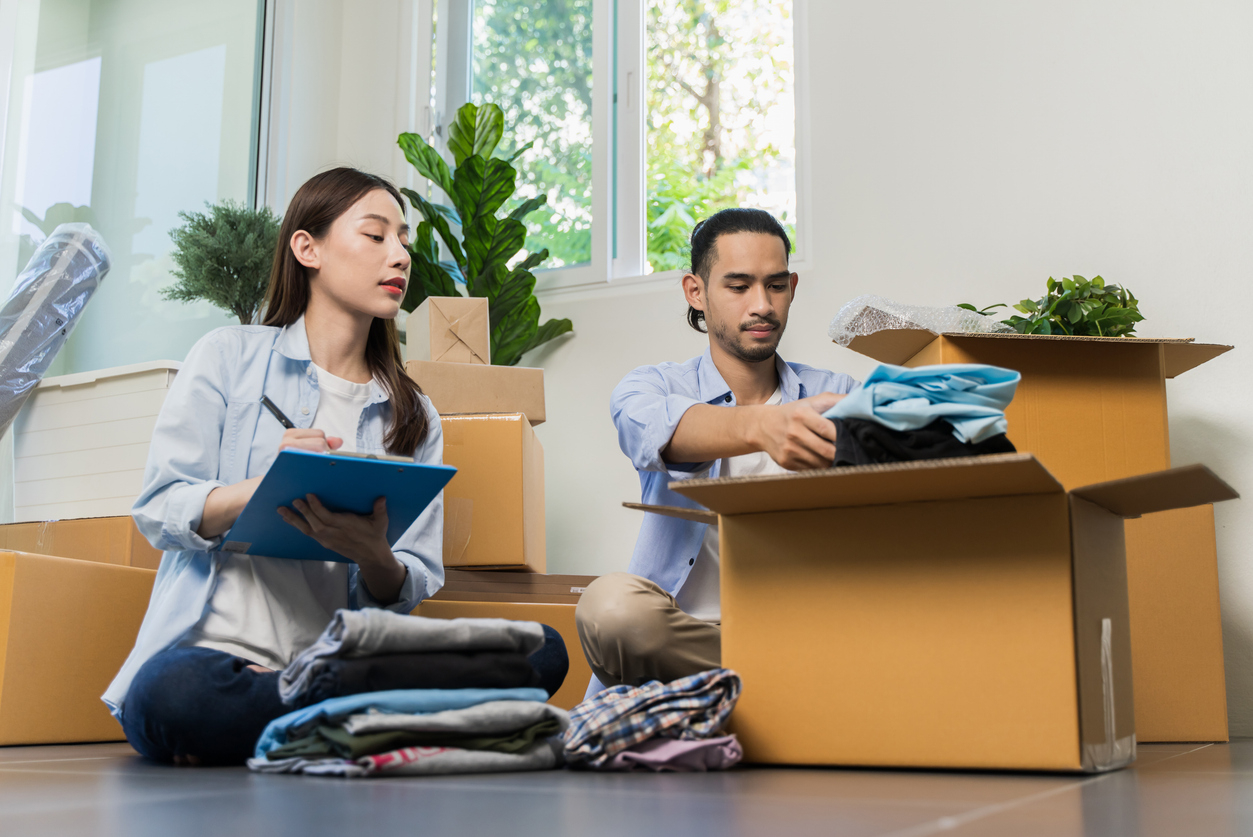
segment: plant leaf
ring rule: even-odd
[[[436,185],[447,194],[452,195],[453,178],[448,166],[439,153],[419,135],[407,132],[399,134],[398,143],[409,163],[415,167],[422,176]]]
[[[516,220],[523,220],[525,216],[547,204],[547,194],[542,194],[538,196],[525,201],[510,213],[509,217]]]
[[[496,104],[486,103],[480,107],[468,102],[458,110],[456,118],[448,127],[448,148],[453,153],[456,167],[462,166],[466,159],[476,155],[485,158],[490,158],[503,135],[503,112]]]
[[[466,258],[460,243],[453,234],[448,224],[447,218],[428,201],[413,190],[403,189],[402,192],[423,217],[426,223],[430,224],[439,235],[456,262],[459,269],[464,273]]]
[[[465,229],[466,263],[465,275],[469,292],[474,296],[489,296],[488,292],[479,285],[480,278],[489,279],[496,266],[503,266],[524,246],[526,227],[519,221],[507,218],[501,219],[489,216],[480,219]]]
[[[530,344],[522,351],[522,355],[555,338],[564,334],[573,332],[572,322],[567,318],[560,319],[550,319],[541,325],[532,339]]]
[[[507,158],[508,162],[512,163],[525,152],[534,146],[534,141],[532,140],[514,151],[514,153]]]
[[[474,154],[457,167],[453,180],[456,202],[460,210],[463,227],[470,227],[479,219],[493,215],[515,190],[516,170],[507,162],[498,158],[485,159]]]
[[[502,365],[515,366],[523,352],[537,333],[540,308],[538,301],[534,296],[529,296],[524,302],[505,314],[500,322],[492,331],[491,351],[493,362]]]

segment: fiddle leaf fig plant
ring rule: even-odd
[[[1133,336],[1136,324],[1144,319],[1138,308],[1138,300],[1129,290],[1106,282],[1100,275],[1090,280],[1078,275],[1060,280],[1048,277],[1046,295],[1038,300],[1025,299],[1012,307],[1023,315],[1012,315],[1003,322],[1022,334],[1093,336]],[[987,316],[993,309],[1006,306],[996,305],[980,310],[966,302],[958,306]]]
[[[410,188],[401,190],[422,218],[414,232],[410,249],[412,260],[411,280],[401,307],[410,313],[429,296],[474,296],[489,300],[492,364],[515,366],[525,353],[573,329],[570,319],[550,319],[540,325],[541,309],[534,292],[536,279],[532,271],[549,257],[546,249],[528,253],[520,260],[514,261],[525,245],[525,217],[548,203],[544,194],[523,201],[504,216],[499,214],[516,190],[517,171],[512,163],[532,145],[524,145],[507,158],[494,155],[504,135],[504,112],[494,104],[475,105],[470,102],[458,110],[456,119],[448,128],[448,146],[455,160],[452,168],[419,134],[400,133],[397,143],[416,170],[446,195],[453,206],[436,204]],[[450,258],[441,257],[441,242]]]

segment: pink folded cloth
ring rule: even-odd
[[[720,737],[697,740],[683,740],[658,737],[646,740],[618,753],[600,769],[618,771],[695,772],[725,769],[739,762],[743,756],[742,750],[734,734]]]

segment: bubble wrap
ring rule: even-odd
[[[7,429],[66,341],[83,309],[111,267],[111,256],[102,238],[87,223],[60,224],[41,245],[15,282],[12,294],[0,311],[0,433]]]
[[[832,340],[847,347],[855,337],[872,334],[881,330],[922,329],[938,333],[1010,333],[1013,329],[991,316],[986,316],[958,307],[930,307],[900,304],[874,295],[864,295],[855,298],[843,306],[829,326],[828,333]]]

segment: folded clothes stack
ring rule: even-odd
[[[1004,411],[1013,397],[1021,377],[1016,371],[980,364],[950,364],[909,368],[880,364],[862,384],[823,415],[835,423],[837,430],[835,467],[1016,452],[1006,435],[1007,425]]]
[[[248,765],[254,771],[354,777],[550,769],[561,764],[560,734],[569,723],[565,711],[547,704],[548,692],[535,686],[539,677],[527,657],[545,645],[545,629],[537,623],[494,619],[432,619],[370,609],[338,612],[321,637],[280,674],[279,689],[283,702],[298,708],[268,724]]]
[[[537,623],[496,619],[439,619],[419,617],[372,608],[359,610],[339,610],[319,639],[297,657],[280,675],[279,689],[282,702],[299,708],[336,697],[367,692],[407,689],[505,689],[539,686],[539,678],[527,657],[545,645],[544,628]]]
[[[742,687],[739,675],[729,669],[715,669],[666,683],[654,681],[639,687],[621,686],[605,689],[570,712],[570,724],[563,736],[565,758],[572,768],[613,771],[696,772],[729,768],[742,759],[742,750],[734,735],[722,734],[722,728],[733,709]]]

